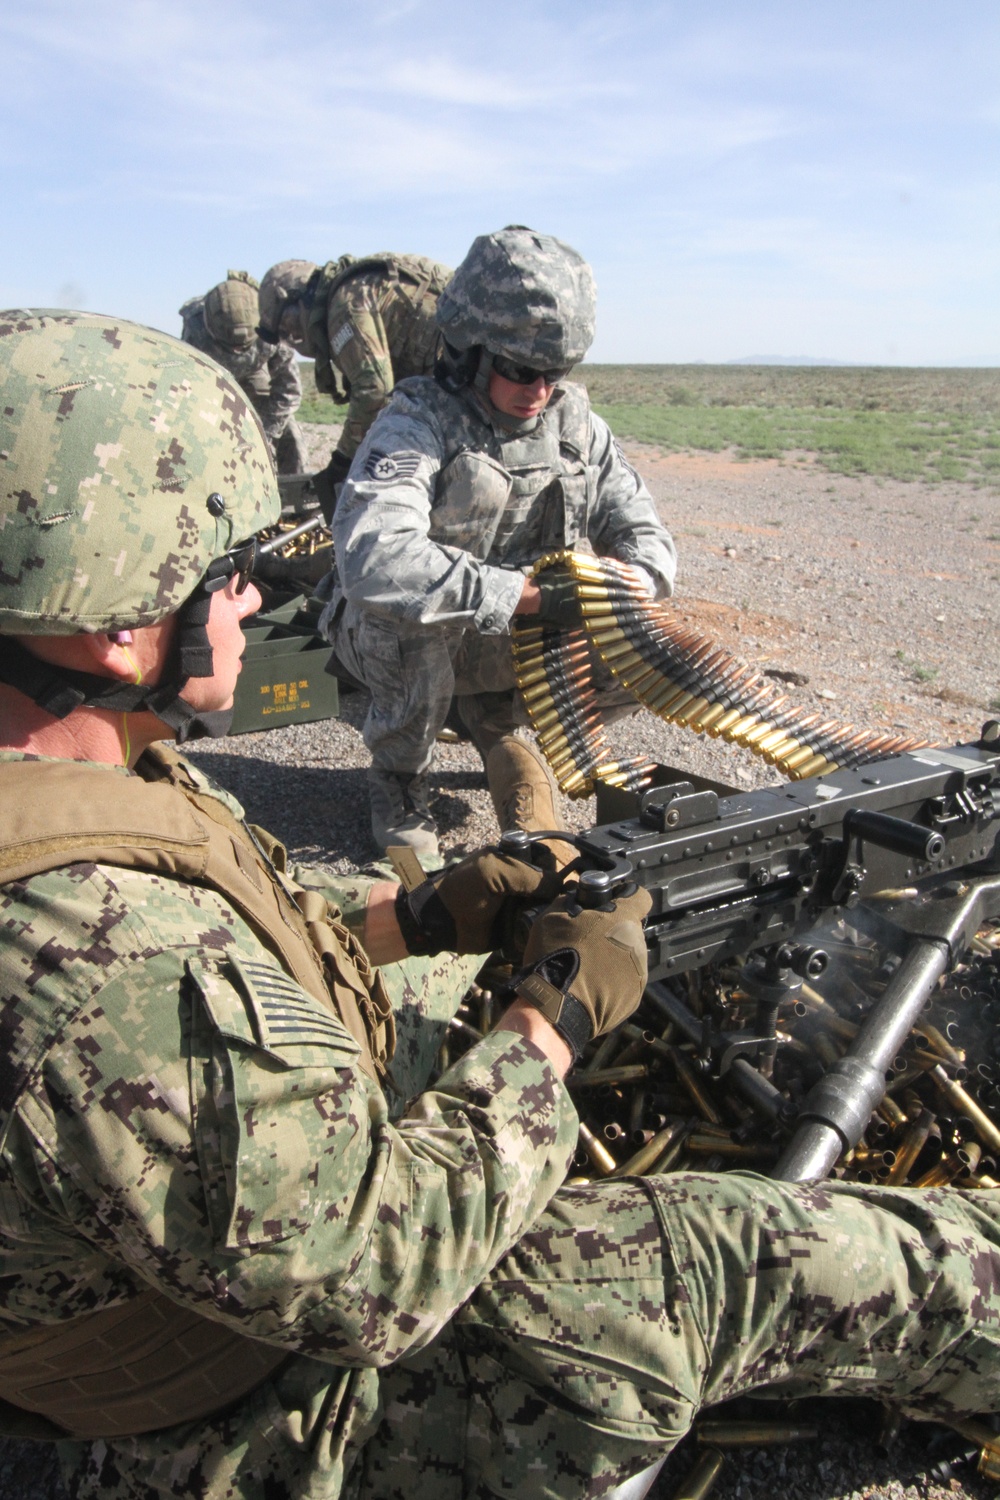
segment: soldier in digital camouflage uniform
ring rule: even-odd
[[[317,478],[317,487],[328,521],[336,504],[336,493],[364,436],[399,380],[433,371],[439,339],[434,317],[438,296],[451,275],[450,269],[425,257],[387,252],[361,258],[346,255],[321,267],[307,261],[293,260],[277,263],[264,276],[260,291],[260,328],[264,338],[283,341],[314,360],[317,389],[347,407],[342,433],[328,465]]]
[[[536,829],[559,827],[549,772],[523,731],[524,717],[515,694],[509,627],[515,615],[538,614],[543,594],[525,575],[550,550],[583,546],[632,564],[656,598],[672,592],[676,553],[645,484],[624,456],[605,422],[591,411],[585,388],[562,379],[585,354],[594,337],[595,291],[591,269],[577,252],[553,237],[511,227],[477,239],[438,302],[437,320],[445,341],[435,377],[402,381],[357,454],[335,518],[336,572],[320,587],[330,597],[323,624],[342,666],[368,686],[373,702],[363,733],[373,758],[370,777],[373,835],[379,847],[408,843],[424,854],[436,852],[436,830],[427,803],[427,772],[453,697],[484,761],[500,825]],[[603,673],[602,709],[610,719],[636,704]],[[540,618],[561,621],[569,601],[546,597]]]
[[[755,1389],[882,1396],[915,1415],[949,1417],[992,1409],[1000,1376],[1000,1208],[991,1192],[787,1185],[746,1174],[678,1174],[561,1188],[578,1125],[562,1076],[578,1048],[632,1011],[644,986],[643,893],[624,894],[610,908],[583,908],[570,887],[531,927],[516,997],[498,1028],[392,1119],[386,1095],[393,1011],[440,1027],[476,959],[450,956],[490,948],[523,899],[545,906],[559,878],[487,850],[405,892],[381,882],[334,908],[323,876],[282,874],[283,850],[158,738],[224,730],[239,669],[241,622],[258,605],[247,539],[279,506],[262,432],[237,385],[212,361],[163,335],[94,315],[0,313],[2,569],[0,573],[0,777],[5,815],[0,841],[0,1351],[0,1426],[58,1440],[72,1494],[111,1500],[197,1496],[204,1500],[441,1500],[606,1495],[676,1444],[700,1406]],[[400,1089],[420,1090],[421,1045],[391,1061]]]
[[[191,298],[179,309],[182,320],[181,340],[209,355],[233,375],[258,412],[279,474],[299,474],[309,468],[304,438],[295,416],[301,403],[302,391],[296,352],[287,345],[263,342],[256,331],[259,318],[257,283],[247,272],[230,270],[225,281],[212,288],[204,297]]]

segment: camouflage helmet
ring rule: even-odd
[[[3,534],[0,574],[0,634],[55,635],[114,630],[149,624],[180,610],[215,560],[280,516],[276,476],[258,417],[234,379],[209,357],[165,334],[106,316],[56,310],[0,311],[0,530]]]
[[[287,302],[299,300],[305,293],[311,279],[318,269],[315,263],[303,260],[287,260],[275,264],[265,274],[259,288],[259,330],[261,337],[272,343],[279,342],[279,329],[283,307]]]
[[[499,232],[478,237],[439,298],[436,317],[445,339],[454,349],[465,350],[477,346],[541,369],[571,366],[582,358],[594,338],[596,284],[590,267],[576,251],[562,241],[521,226],[509,226]]]
[[[226,280],[213,287],[204,298],[203,316],[208,333],[222,346],[240,351],[248,349],[256,342],[259,318],[257,281],[245,271],[229,270]]]

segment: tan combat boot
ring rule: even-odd
[[[565,829],[566,825],[556,806],[555,787],[546,762],[535,746],[516,736],[506,735],[493,746],[486,759],[487,781],[501,831],[516,828],[528,832]],[[570,846],[555,842],[551,848],[560,865],[573,854]]]

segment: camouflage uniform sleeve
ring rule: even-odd
[[[657,599],[672,595],[676,569],[676,549],[672,538],[660,520],[653,500],[641,477],[628,461],[605,421],[592,412],[590,461],[598,470],[597,497],[588,528],[589,539],[598,553],[641,566],[650,574],[657,585]]]
[[[520,572],[487,565],[462,547],[433,540],[430,534],[432,504],[440,471],[450,455],[446,436],[436,420],[412,393],[399,388],[357,452],[339,501],[332,525],[338,572],[343,592],[351,602],[393,621],[467,628],[471,626],[483,634],[500,634],[508,625],[525,582]]]
[[[352,458],[376,417],[385,405],[394,385],[392,354],[384,321],[379,306],[376,288],[363,277],[350,281],[334,295],[330,302],[327,325],[331,357],[349,385],[350,397],[342,434],[335,451],[348,459]]]
[[[138,873],[98,870],[74,889],[58,886],[66,871],[36,890],[35,932],[50,920],[79,994],[73,1014],[58,1031],[22,1096],[0,1160],[0,1198],[17,1205],[18,1241],[5,1244],[0,1271],[17,1279],[20,1317],[41,1317],[56,1285],[69,1306],[100,1305],[139,1279],[198,1312],[228,1321],[241,1331],[341,1365],[382,1366],[429,1342],[560,1185],[575,1138],[575,1113],[542,1054],[512,1034],[489,1038],[451,1070],[396,1126],[389,1123],[384,1097],[355,1066],[358,1047],[330,1013],[296,986],[214,893]]]
[[[297,353],[289,345],[279,344],[268,360],[267,365],[270,378],[270,391],[262,416],[265,433],[272,445],[279,439],[301,403],[302,392]]]

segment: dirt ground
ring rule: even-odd
[[[794,675],[788,693],[858,725],[889,725],[949,742],[972,740],[987,717],[1000,715],[1000,495],[965,485],[931,485],[834,476],[804,455],[798,461],[742,463],[724,455],[670,454],[633,446],[628,449],[677,541],[680,559],[675,607],[683,618],[765,669]],[[285,835],[294,853],[345,868],[370,859],[364,775],[367,756],[359,733],[366,705],[361,695],[351,696],[339,720],[235,737],[200,748],[204,765],[240,795],[253,819]],[[825,1404],[820,1442],[732,1454],[714,1494],[722,1500],[963,1500],[978,1500],[996,1491],[964,1466],[932,1478],[933,1466],[949,1455],[926,1448],[927,1432],[908,1423],[898,1438],[881,1437],[876,1408]],[[741,787],[770,782],[775,773],[748,753],[663,724],[644,712],[614,731],[625,753],[643,753]],[[486,842],[496,831],[477,758],[468,746],[442,746],[435,778],[435,805],[449,849]],[[46,1450],[0,1443],[0,1500],[53,1500],[62,1495]],[[660,1500],[673,1496],[696,1452],[685,1443],[656,1488]],[[319,463],[330,453],[331,428],[313,428],[311,436]],[[566,808],[578,827],[592,820],[593,808],[584,802]]]

